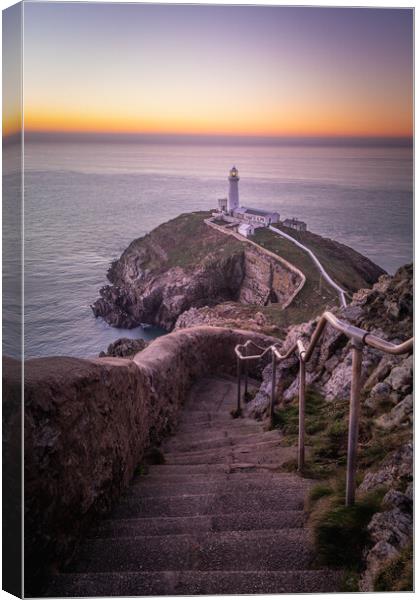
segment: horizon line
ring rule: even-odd
[[[119,142],[142,143],[189,143],[193,142],[225,144],[234,143],[286,145],[296,145],[300,144],[311,145],[352,145],[413,146],[413,135],[351,135],[347,134],[307,135],[261,135],[249,134],[173,133],[142,133],[136,132],[132,133],[122,132],[50,131],[31,130],[23,132],[25,141],[48,142],[58,141],[67,142]],[[4,134],[2,139],[4,144],[21,141],[23,131],[13,133]]]

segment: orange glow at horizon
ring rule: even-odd
[[[5,137],[11,136],[21,132],[22,128],[22,123],[21,114],[17,113],[6,114],[4,111],[2,122],[2,132]]]
[[[91,111],[82,113],[45,110],[38,111],[27,109],[25,113],[25,131],[33,132],[64,133],[74,132],[81,133],[142,134],[226,135],[253,136],[288,136],[297,137],[324,136],[328,137],[343,136],[366,137],[372,136],[385,137],[410,137],[412,133],[412,114],[408,111],[400,114],[398,119],[390,119],[386,111],[378,111],[374,114],[353,113],[344,106],[344,110],[333,114],[311,112],[291,114],[275,114],[239,115],[233,120],[230,115],[213,114],[213,118],[203,118],[199,114],[187,116],[183,114],[139,116],[135,115],[124,115],[102,111]]]

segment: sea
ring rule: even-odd
[[[106,273],[111,261],[119,256],[131,241],[181,213],[214,208],[218,198],[227,196],[229,169],[235,164],[240,174],[240,204],[278,211],[281,218],[296,217],[305,221],[309,230],[351,246],[391,273],[413,259],[413,155],[410,147],[275,144],[86,142],[31,142],[25,143],[24,164],[24,344],[25,358],[58,355],[93,357],[119,337],[152,339],[165,332],[147,325],[129,330],[115,329],[93,316],[90,305],[98,296],[98,291],[106,282]],[[16,271],[17,246],[12,243],[16,201],[13,191],[19,186],[12,155],[17,147],[5,146],[3,154],[4,221],[13,225],[5,233],[3,264],[5,286],[4,303],[3,349],[5,354],[16,355],[16,345],[7,318],[16,301],[6,284]]]

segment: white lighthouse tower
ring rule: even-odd
[[[232,213],[232,211],[236,210],[239,206],[239,192],[238,188],[239,176],[238,171],[234,165],[230,171],[228,179],[229,183],[228,202],[228,212]]]

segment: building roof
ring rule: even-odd
[[[267,216],[275,214],[280,214],[274,211],[268,211],[261,209],[257,209],[253,208],[243,207],[245,213],[252,214],[259,216]]]
[[[239,225],[238,230],[239,233],[244,232],[252,232],[253,230],[253,228],[251,224],[248,224],[244,223]]]
[[[286,219],[284,220],[284,224],[292,224],[305,225],[307,224],[303,221],[299,220],[295,218],[291,218],[293,219]]]

